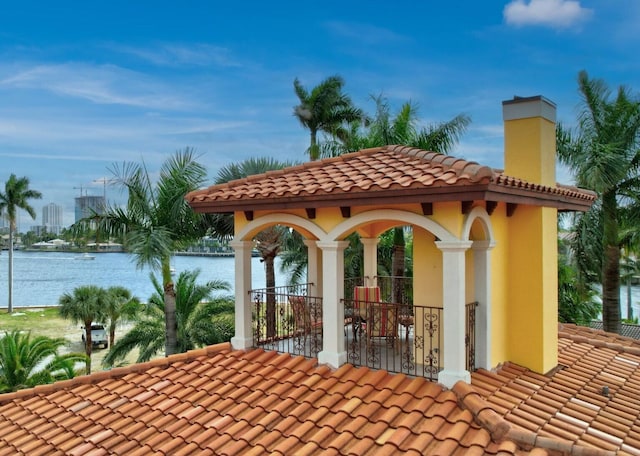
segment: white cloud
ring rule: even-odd
[[[181,45],[168,43],[154,48],[139,48],[128,46],[113,45],[109,47],[116,51],[135,56],[159,66],[172,66],[172,67],[185,65],[196,66],[204,66],[239,67],[242,65],[233,59],[229,49],[217,46],[206,44]]]
[[[404,43],[410,40],[408,38],[392,31],[392,30],[368,24],[356,23],[351,23],[336,21],[325,22],[325,27],[333,34],[341,38],[367,45],[385,44],[392,43]]]
[[[589,18],[592,14],[592,10],[581,6],[579,1],[575,0],[528,0],[514,0],[505,6],[503,13],[507,24],[518,26],[535,25],[548,26],[554,28],[566,28],[576,25]]]
[[[112,65],[96,66],[72,63],[51,65],[43,64],[20,70],[11,75],[0,80],[0,88],[7,89],[14,88],[44,90],[60,95],[88,100],[98,104],[111,104],[131,106],[149,109],[180,109],[184,110],[193,108],[193,104],[182,99],[175,95],[175,90],[153,81],[144,75]]]

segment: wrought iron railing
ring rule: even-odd
[[[476,370],[475,360],[476,336],[476,310],[478,306],[478,301],[466,304],[465,308],[466,312],[465,339],[466,363],[466,368],[470,373]]]
[[[292,286],[272,287],[249,291],[253,303],[252,320],[254,347],[261,347],[266,350],[270,350],[301,355],[307,357],[317,357],[318,352],[322,349],[322,298],[307,295],[311,284],[301,284]]]
[[[345,335],[348,361],[354,365],[386,370],[390,372],[404,373],[408,375],[424,377],[431,380],[437,380],[437,374],[442,369],[441,348],[442,308],[382,302],[366,302],[351,300],[344,300],[345,312]]]
[[[404,302],[399,303],[385,302],[385,279],[378,280],[381,291],[381,302],[359,302],[350,297],[344,300],[344,324],[345,346],[348,361],[354,365],[423,377],[435,381],[439,372],[442,368],[443,308],[423,306]],[[322,349],[323,325],[321,297],[308,296],[312,284],[299,285],[251,290],[254,347],[315,358]],[[477,302],[466,304],[466,332],[465,336],[466,366],[469,371],[475,370],[475,325]],[[351,284],[370,283],[361,279],[352,280]]]

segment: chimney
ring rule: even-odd
[[[540,95],[531,97],[517,97],[503,102],[504,138],[504,170],[505,174],[535,183],[551,186],[556,186],[555,170],[556,156],[556,104]]]
[[[558,313],[557,260],[557,208],[521,203],[509,218],[506,243],[509,274],[506,282],[508,302],[506,312],[509,322],[507,333],[507,359],[544,375],[557,366],[558,352],[558,333],[557,329]],[[540,96],[526,98],[516,97],[503,103],[505,154],[505,174],[539,185],[556,186],[555,176],[556,134],[555,128],[556,108],[552,102]]]

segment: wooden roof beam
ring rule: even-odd
[[[471,210],[473,205],[473,201],[461,201],[461,211],[463,215],[465,215],[469,214]]]
[[[498,202],[496,201],[486,201],[486,210],[489,215],[492,215],[496,208],[497,208]]]

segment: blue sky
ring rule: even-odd
[[[449,119],[462,112],[471,116],[473,122],[454,155],[502,168],[502,101],[517,96],[543,95],[558,104],[558,120],[571,126],[575,120],[579,99],[576,78],[580,69],[606,81],[613,90],[622,84],[637,92],[640,87],[639,43],[640,2],[624,0],[541,0],[433,2],[409,1],[240,2],[184,1],[36,2],[27,0],[3,3],[0,13],[0,184],[12,173],[30,178],[32,188],[43,192],[43,200],[33,202],[39,217],[34,223],[24,212],[20,216],[21,231],[40,221],[42,206],[52,202],[65,206],[65,224],[73,223],[73,204],[81,186],[90,195],[101,195],[105,188],[95,180],[110,176],[109,167],[115,163],[143,160],[153,172],[171,153],[187,146],[195,148],[212,181],[221,166],[250,157],[270,156],[285,160],[304,160],[309,135],[291,114],[297,99],[291,86],[295,77],[309,89],[328,76],[338,74],[346,81],[345,91],[365,112],[375,111],[369,96],[383,94],[394,108],[409,100],[419,105],[419,117],[425,124]],[[124,198],[115,188],[106,187],[107,198],[114,202]],[[560,169],[559,180],[567,181],[568,176]]]

